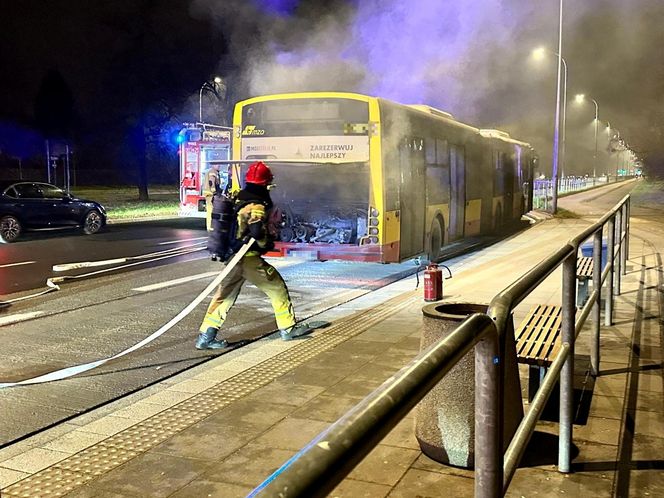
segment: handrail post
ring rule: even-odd
[[[605,326],[610,326],[614,323],[612,319],[613,311],[614,283],[614,255],[615,245],[614,241],[615,231],[615,216],[611,216],[608,221],[607,228],[607,265],[609,265],[609,273],[606,280],[607,287],[605,313]]]
[[[503,362],[500,356],[499,337],[501,331],[487,336],[475,346],[475,483],[475,498],[496,498],[502,496],[503,474],[503,427],[501,403],[503,387]]]
[[[627,232],[628,216],[627,218],[628,209],[627,211],[628,206],[626,202],[621,209],[622,232],[621,237],[621,268],[622,270],[621,275],[626,275],[627,248],[628,239]]]
[[[602,251],[603,235],[601,227],[594,235],[593,244],[593,274],[592,278],[593,286],[593,290],[597,290],[597,298],[593,304],[592,314],[593,316],[593,331],[590,338],[591,368],[591,374],[595,376],[599,375],[600,351],[600,346],[601,302],[601,287],[602,259]]]
[[[558,471],[564,473],[569,473],[571,469],[571,449],[573,433],[573,400],[574,396],[573,385],[575,350],[575,316],[576,312],[575,299],[575,292],[577,257],[578,248],[563,261],[562,310],[561,342],[569,344],[570,353],[562,368],[560,377],[559,438]]]
[[[629,239],[630,229],[631,207],[631,198],[628,198],[626,202],[626,241],[625,248],[626,258],[629,259]]]
[[[622,256],[622,210],[620,209],[616,212],[615,231],[615,236],[614,243],[618,245],[619,251],[618,257],[615,258],[616,266],[614,274],[615,280],[615,288],[616,290],[615,295],[617,296],[621,294]]]

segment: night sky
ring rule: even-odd
[[[198,92],[203,82],[222,75],[227,91],[218,99],[206,92],[204,103],[207,121],[227,122],[233,102],[249,96],[277,91],[350,90],[385,97],[404,103],[426,103],[452,113],[457,119],[476,126],[500,128],[533,145],[541,156],[541,173],[550,174],[556,73],[555,55],[537,62],[529,55],[538,45],[557,51],[558,0],[452,0],[356,0],[352,1],[260,0],[96,0],[0,0],[0,148],[5,157],[27,157],[42,145],[39,133],[65,137],[76,151],[79,167],[116,171],[107,180],[132,180],[139,162],[135,157],[147,154],[151,181],[171,181],[177,166],[174,150],[167,145],[167,134],[184,121],[195,121],[198,113]],[[592,173],[594,104],[574,104],[574,94],[583,93],[599,102],[599,162],[615,165],[616,153],[609,156],[606,123],[610,123],[645,162],[647,172],[664,172],[664,1],[660,0],[565,0],[563,54],[569,66],[568,91],[566,175]],[[141,138],[149,137],[147,152]],[[151,150],[163,138],[163,147]]]

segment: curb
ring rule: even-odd
[[[170,215],[168,216],[151,216],[143,217],[127,218],[117,219],[107,218],[106,225],[113,224],[134,223],[141,222],[154,221],[174,219],[181,219],[185,217],[174,215]]]

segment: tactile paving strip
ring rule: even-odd
[[[58,497],[63,496],[93,479],[91,475],[76,472],[55,467],[50,467],[9,487],[2,490],[2,496],[33,498],[38,497]]]
[[[41,497],[62,496],[92,479],[112,470],[138,455],[145,452],[232,403],[264,386],[320,354],[365,331],[411,303],[417,294],[413,291],[399,295],[372,309],[359,312],[338,321],[320,334],[312,336],[288,350],[262,362],[206,390],[56,464],[2,490],[2,495],[36,498]]]
[[[102,475],[130,460],[139,454],[139,452],[128,450],[107,445],[105,441],[84,450],[60,462],[47,470],[54,468],[76,473],[78,475],[84,475],[89,477]]]

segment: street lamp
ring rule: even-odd
[[[218,84],[222,83],[222,78],[218,76],[215,76],[212,83],[207,81],[203,83],[199,91],[199,122],[203,123],[202,108],[202,95],[204,90],[211,91],[215,96],[219,98],[219,93],[216,88]]]
[[[545,58],[546,52],[550,52],[561,60],[563,65],[564,73],[563,79],[564,83],[563,108],[562,111],[562,130],[561,134],[562,136],[561,140],[562,144],[561,149],[561,176],[564,177],[565,165],[566,137],[566,118],[567,96],[567,81],[568,67],[565,59],[555,52],[547,49],[546,47],[538,47],[532,51],[532,57],[536,60],[541,60]]]
[[[598,104],[595,99],[589,99],[594,103],[595,107],[594,135],[594,144],[593,167],[593,184],[595,181],[596,173],[597,151],[597,145],[598,125],[599,121],[598,116]],[[575,98],[576,102],[580,104],[585,101],[585,94],[577,94]]]
[[[619,165],[620,155],[624,147],[625,143],[621,136],[620,130],[614,127],[611,127],[610,123],[608,123],[607,128],[607,133],[609,141],[609,150],[616,152],[616,178]],[[618,142],[614,150],[612,144],[612,143],[614,140]],[[609,166],[607,163],[607,180],[608,182]],[[616,133],[614,135],[612,131]]]
[[[559,0],[559,20],[558,47],[557,54],[558,58],[557,73],[556,102],[552,163],[553,196],[552,197],[552,214],[557,213],[558,191],[558,164],[559,142],[559,134],[561,107],[560,98],[561,100],[561,73],[563,65],[562,58],[563,5],[563,0]],[[568,445],[571,439],[571,433],[560,434],[559,442],[562,449],[564,441]],[[562,369],[565,371],[561,375],[561,383],[563,374],[569,374],[569,366],[567,365]],[[565,462],[563,472],[570,471],[567,468],[569,462]]]

